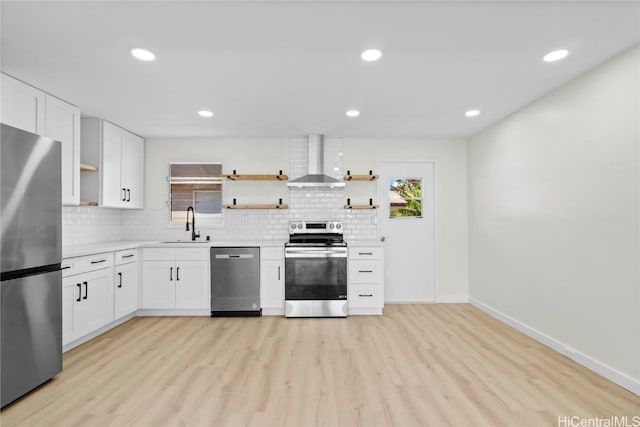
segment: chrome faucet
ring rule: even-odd
[[[187,214],[186,231],[190,231],[189,222],[189,213],[191,210],[191,233],[192,231],[191,236],[192,241],[195,241],[197,237],[198,239],[200,236],[200,232],[196,233],[195,228],[195,212],[193,207],[189,206],[187,209]]]

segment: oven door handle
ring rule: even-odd
[[[285,258],[347,258],[347,252],[345,251],[319,250],[315,249],[311,250],[293,249],[287,249],[285,253]]]

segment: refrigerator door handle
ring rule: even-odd
[[[88,283],[89,282],[85,281],[83,283],[85,287],[85,294],[83,298],[85,301],[88,297]]]

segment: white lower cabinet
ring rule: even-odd
[[[114,320],[113,290],[113,254],[100,254],[99,256],[89,257],[81,257],[70,271],[78,274],[65,274],[63,281],[63,345],[90,333],[108,324]],[[73,259],[65,260],[63,264],[73,262]]]
[[[349,314],[382,314],[384,303],[384,253],[382,247],[372,246],[350,246],[348,256],[348,298]]]
[[[137,249],[119,251],[115,253],[114,284],[114,318],[119,319],[134,312],[138,309],[139,279],[139,265],[137,261]]]
[[[209,295],[210,291],[209,278],[209,248],[143,248],[143,276],[142,309],[205,309],[210,307]]]
[[[284,314],[284,272],[283,247],[262,247],[260,251],[260,295],[261,307],[265,315],[276,314]]]

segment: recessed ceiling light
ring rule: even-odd
[[[480,113],[480,111],[476,109],[472,109],[474,110],[469,110],[465,112],[465,116],[470,117],[474,117],[479,115]]]
[[[140,60],[145,61],[152,61],[155,59],[155,55],[151,52],[147,50],[139,48],[134,48],[130,50],[131,55]]]
[[[560,49],[547,53],[542,59],[546,62],[554,62],[562,59],[566,57],[569,53],[569,51],[565,49]]]
[[[381,58],[382,54],[380,50],[376,49],[369,49],[362,52],[361,57],[363,60],[369,62],[376,61]]]
[[[199,112],[198,110],[198,115],[202,116],[203,117],[211,117],[215,114],[214,113],[208,110],[200,110]]]
[[[345,114],[349,117],[358,117],[360,114],[361,113],[357,110],[347,110]]]

